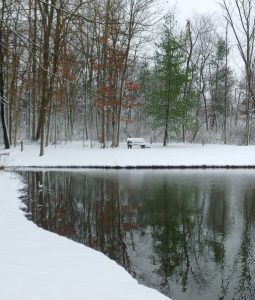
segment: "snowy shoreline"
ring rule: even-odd
[[[0,220],[0,234],[2,241],[0,252],[0,261],[3,274],[0,279],[0,298],[6,300],[34,299],[38,300],[45,299],[59,300],[80,299],[97,300],[101,299],[110,300],[138,300],[142,299],[153,300],[170,299],[154,290],[138,284],[126,271],[104,255],[87,247],[42,229],[27,220],[19,207],[21,203],[19,198],[20,190],[23,186],[19,175],[9,172],[1,171],[0,176],[0,187],[1,191],[0,208],[2,212]],[[27,169],[85,169],[91,168],[98,169],[234,169],[255,169],[255,146],[239,146],[180,144],[170,144],[167,148],[155,143],[149,149],[127,149],[124,143],[118,149],[100,149],[97,144],[92,148],[79,142],[46,147],[45,156],[39,157],[39,144],[26,144],[22,153],[19,148],[13,148],[9,151],[1,150],[2,155],[0,163],[6,170]],[[29,281],[29,288],[26,286]]]
[[[0,279],[0,298],[7,300],[34,299],[65,300],[74,299],[138,300],[142,299],[153,300],[170,299],[154,290],[141,285],[134,279],[121,267],[101,253],[50,232],[43,230],[27,220],[19,207],[21,203],[19,198],[20,190],[23,186],[19,175],[9,172],[1,171],[0,176],[0,187],[1,191],[0,208],[2,212],[0,220],[0,235],[2,239],[2,245],[0,251],[0,261],[3,274]],[[126,169],[207,169],[255,169],[255,146],[194,145],[190,144],[171,144],[165,148],[158,144],[154,144],[148,149],[127,149],[124,143],[117,149],[95,147],[91,149],[88,145],[84,147],[81,141],[72,143],[46,147],[45,156],[39,157],[39,144],[25,145],[23,153],[17,148],[0,152],[10,154],[1,156],[1,163],[7,170],[44,168],[57,169]]]
[[[110,148],[100,149],[98,143],[91,149],[88,142],[83,148],[83,142],[74,142],[66,144],[52,145],[46,147],[45,156],[39,157],[39,144],[26,144],[22,153],[18,147],[10,149],[7,156],[2,154],[0,163],[9,169],[26,167],[33,168],[66,168],[109,169],[204,169],[208,168],[213,169],[220,169],[224,168],[229,169],[255,169],[255,146],[216,145],[212,144],[205,145],[197,144],[172,143],[165,147],[160,144],[152,144],[151,148],[143,149],[127,149],[126,144],[122,143],[120,147],[115,149]]]
[[[76,165],[64,166],[58,165],[60,166],[53,166],[43,165],[39,166],[37,165],[31,166],[27,165],[29,166],[20,166],[12,167],[13,170],[13,168],[22,170],[23,169],[56,169],[109,169],[120,170],[124,169],[129,170],[127,169],[136,170],[156,170],[167,169],[171,170],[176,169],[255,169],[255,165],[181,165],[173,166],[164,165],[156,166],[158,165],[149,166],[151,165],[145,166],[103,166],[105,165],[99,166],[86,166],[80,165],[82,166]]]
[[[66,238],[42,229],[26,219],[21,209],[23,206],[19,200],[20,191],[24,186],[19,175],[9,172],[2,171],[0,174],[0,187],[1,191],[0,206],[1,213],[0,224],[1,247],[0,248],[0,260],[2,276],[0,278],[0,299],[9,300],[46,300],[68,300],[72,299],[81,300],[97,300],[101,299],[112,300],[139,300],[143,299],[152,300],[170,299],[157,291],[139,284],[128,272],[100,252],[91,249],[81,244],[72,241]]]

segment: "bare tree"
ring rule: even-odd
[[[210,105],[208,97],[208,81],[209,75],[210,69],[209,71],[210,60],[213,53],[214,48],[215,36],[215,30],[211,17],[199,16],[196,21],[196,26],[195,30],[198,37],[198,41],[196,45],[195,53],[194,53],[197,57],[197,61],[196,63],[198,67],[199,79],[199,88],[204,108],[205,127],[207,132],[209,131],[209,125]]]
[[[255,96],[253,74],[254,51],[255,33],[255,13],[254,15],[255,4],[254,0],[236,0],[232,1],[228,0],[222,0],[221,6],[225,12],[225,16],[232,30],[235,37],[240,54],[245,66],[245,70],[247,86],[247,92],[246,119],[246,144],[248,145],[250,141],[250,110],[255,107]]]
[[[5,110],[6,100],[4,96],[4,58],[3,43],[3,39],[4,25],[3,21],[5,17],[6,4],[6,0],[3,0],[2,3],[1,12],[0,31],[0,104],[1,120],[3,132],[4,142],[5,148],[8,149],[10,148],[10,144],[8,134],[6,123],[5,114]]]
[[[227,144],[227,127],[228,109],[228,95],[229,91],[228,86],[229,76],[228,75],[228,58],[229,54],[228,37],[228,28],[229,24],[227,20],[226,26],[225,39],[225,72],[224,77],[225,75],[224,86],[224,132],[223,130],[224,138],[224,144]]]

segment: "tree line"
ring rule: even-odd
[[[255,29],[254,0],[221,0],[222,16],[198,15],[187,20],[185,26],[177,23],[178,16],[174,10],[163,15],[156,12],[157,0],[23,0],[3,0],[0,9],[0,87],[2,138],[6,149],[16,145],[20,139],[40,142],[40,155],[44,155],[44,148],[50,143],[56,144],[62,140],[71,140],[75,138],[86,140],[98,140],[103,147],[118,147],[121,140],[128,136],[144,136],[153,141],[162,141],[165,146],[171,140],[194,142],[216,142],[249,144],[253,141],[254,81],[254,35]],[[237,56],[240,67],[237,72],[233,62],[233,53]],[[215,18],[220,21],[215,24]]]

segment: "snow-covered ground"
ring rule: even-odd
[[[0,235],[1,239],[0,256],[0,264],[1,268],[0,279],[0,300],[69,300],[73,299],[92,300],[125,300],[158,300],[169,299],[155,290],[140,285],[121,267],[101,253],[62,237],[39,228],[32,222],[27,221],[19,207],[21,204],[17,196],[19,190],[22,186],[19,176],[13,173],[9,173],[2,171],[0,173],[0,188],[1,192],[0,203]]]
[[[255,166],[255,146],[214,145],[188,144],[170,144],[166,147],[156,144],[148,145],[152,148],[140,149],[141,148],[127,149],[126,145],[122,144],[120,148],[114,149],[111,148],[101,149],[95,145],[93,149],[87,144],[84,148],[81,142],[62,144],[56,146],[48,146],[45,150],[45,156],[39,157],[39,144],[25,144],[23,153],[20,150],[20,146],[10,150],[10,155],[6,155],[2,156],[2,162],[9,167],[16,166],[98,166],[117,166],[121,167],[130,166],[222,166]]]
[[[27,221],[19,207],[21,204],[18,198],[18,190],[22,186],[19,176],[16,174],[0,171],[0,188],[1,192],[0,203],[0,234],[1,238],[0,257],[1,272],[0,281],[0,299],[7,300],[41,300],[60,300],[79,299],[94,300],[103,299],[154,300],[167,298],[156,291],[140,285],[121,267],[102,254],[65,238],[39,228],[31,222]],[[44,157],[39,157],[39,144],[25,144],[23,153],[19,147],[9,150],[9,155],[0,155],[0,164],[10,168],[14,167],[47,166],[56,167],[61,166],[65,167],[74,166],[117,166],[121,167],[132,166],[255,166],[255,146],[194,145],[190,144],[171,144],[165,148],[156,144],[146,149],[127,149],[124,143],[117,149],[82,146],[82,142],[70,143],[46,147]],[[0,150],[0,154],[8,151]]]

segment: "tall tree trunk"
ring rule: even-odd
[[[4,141],[5,149],[9,149],[10,148],[10,144],[8,134],[5,117],[5,108],[4,89],[4,63],[3,44],[3,23],[1,20],[0,27],[0,104],[1,102],[0,107],[1,120],[3,132],[3,137]],[[2,21],[4,16],[5,0],[3,0],[2,7],[2,15],[1,13]]]
[[[168,142],[168,123],[166,123],[165,126],[164,135],[163,146],[166,146]]]
[[[37,40],[36,41],[37,33],[37,1],[34,1],[34,12],[33,29],[31,33],[32,37],[32,61],[32,89],[31,96],[32,116],[32,139],[35,140],[36,138],[36,115],[37,111],[36,107],[37,103],[37,98],[36,94],[37,94],[36,90],[38,86],[37,69],[36,63],[37,48],[36,44]],[[32,8],[32,1],[31,0],[29,4]]]
[[[42,81],[41,104],[40,112],[37,130],[36,135],[36,140],[39,140],[41,134],[45,124],[46,113],[49,103],[51,99],[48,98],[49,94],[48,95],[49,81],[49,75],[48,73],[50,65],[50,38],[52,29],[52,25],[53,21],[55,1],[52,1],[52,5],[50,8],[46,5],[44,5],[41,9],[45,24],[44,25],[44,33],[43,50],[42,48],[43,54],[43,60]]]
[[[225,74],[224,91],[224,144],[227,144],[227,127],[228,103],[228,23],[227,21],[226,28],[226,44],[225,61]]]
[[[108,57],[108,48],[109,28],[110,8],[110,0],[107,0],[106,5],[106,11],[104,28],[103,39],[104,37],[103,54],[103,72],[101,86],[105,86],[106,82],[107,71]],[[106,97],[105,93],[103,93],[102,110],[102,116],[101,135],[101,142],[104,149],[106,146],[106,130],[107,126],[106,121]]]
[[[186,26],[186,37],[187,39],[186,44],[187,58],[185,72],[188,79],[185,83],[184,88],[183,97],[184,105],[187,100],[191,90],[192,81],[192,77],[190,80],[189,76],[190,72],[190,67],[193,51],[193,45],[191,29],[190,22],[188,19]],[[185,109],[183,110],[182,131],[182,141],[185,142],[186,140],[186,124],[187,109]]]

